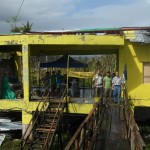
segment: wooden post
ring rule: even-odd
[[[79,150],[79,140],[78,137],[75,141],[75,150]]]

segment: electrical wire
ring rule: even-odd
[[[22,2],[20,6],[16,16],[15,17],[16,21],[18,17],[22,7],[24,2],[24,0],[22,0]]]

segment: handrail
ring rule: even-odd
[[[35,110],[31,119],[23,135],[21,139],[21,148],[24,148],[25,145],[32,132],[33,129],[38,118],[38,115],[35,119],[36,114],[39,113],[40,114],[42,110],[43,108],[44,110],[45,103],[46,105],[49,99],[49,91],[46,97],[44,103],[41,99],[37,106],[36,110]],[[39,111],[39,107],[42,101],[43,103],[43,104],[41,108],[40,109]],[[43,96],[45,93],[41,96],[43,97]],[[31,127],[31,123],[32,123],[32,127]],[[28,132],[28,135],[25,134],[27,134]],[[23,146],[22,144],[23,141]],[[34,119],[34,123],[33,121]],[[30,130],[30,126],[31,128]],[[29,129],[29,132],[28,131]]]
[[[142,149],[146,147],[146,146],[144,142],[138,129],[138,127],[135,121],[133,113],[131,109],[131,107],[128,102],[128,98],[127,95],[126,90],[124,87],[123,94],[124,104],[124,108],[125,118],[128,131],[127,129],[128,138],[130,139],[130,146],[131,150],[144,150]]]
[[[70,150],[72,146],[75,150],[82,149],[87,149],[92,136],[93,136],[94,130],[98,122],[97,121],[99,117],[100,105],[97,103],[95,103],[93,108],[90,112],[89,114],[81,124],[69,142],[65,148],[65,150]]]
[[[47,144],[51,145],[53,137],[52,137],[50,142],[48,143],[51,130],[53,126],[54,122],[56,119],[57,114],[61,112],[59,110],[61,103],[59,103],[58,107],[53,120],[51,126],[50,126],[48,134],[44,145],[45,147]],[[49,148],[48,146],[47,150]],[[57,124],[58,124],[58,123],[57,122]],[[53,135],[54,137],[54,134]]]
[[[100,116],[99,117],[98,122],[95,128],[94,127],[94,132],[92,137],[90,141],[89,142],[87,150],[91,150],[95,149],[97,137],[98,137],[99,131],[100,131],[103,120],[104,115],[105,113],[106,107],[102,107]]]

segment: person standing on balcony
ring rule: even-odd
[[[61,71],[59,69],[56,75],[56,95],[59,97],[61,97],[61,94],[60,96],[61,92],[61,88],[62,78]]]
[[[104,94],[105,98],[105,102],[108,102],[106,101],[111,102],[112,86],[112,79],[110,75],[110,74],[109,70],[106,74],[106,75],[103,80]]]
[[[92,80],[93,82],[94,92],[94,96],[97,97],[101,97],[102,96],[103,86],[103,78],[100,70],[97,70],[97,72],[95,76],[94,76]]]
[[[112,81],[112,82],[114,89],[113,93],[114,103],[120,103],[121,101],[121,91],[122,87],[120,86],[123,86],[123,79],[120,77],[118,71],[117,73],[116,71],[115,76]]]
[[[51,94],[52,96],[56,96],[56,76],[55,71],[52,71],[51,80]]]
[[[44,95],[51,91],[51,74],[48,70],[45,74],[45,76],[43,77],[41,81],[42,81],[44,86],[42,87],[41,87],[40,91],[40,95],[41,97],[44,93]]]

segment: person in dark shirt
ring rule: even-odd
[[[40,87],[39,94],[37,95],[42,96],[46,96],[51,90],[51,72],[47,71],[45,74],[45,75],[41,80],[42,86]]]
[[[51,82],[51,92],[52,96],[55,96],[56,92],[55,94],[56,90],[56,78],[55,71],[52,71]]]
[[[56,92],[58,96],[59,98],[60,96],[60,91],[61,87],[62,79],[61,71],[59,69],[56,75]]]

